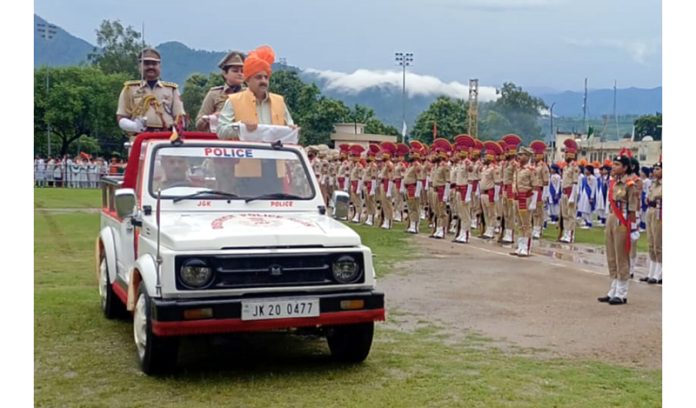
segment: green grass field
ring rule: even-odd
[[[93,257],[94,240],[99,228],[99,214],[35,211],[34,372],[35,405],[42,407],[123,407],[311,406],[334,407],[357,406],[382,407],[462,406],[469,407],[604,407],[608,406],[649,407],[660,406],[662,371],[611,366],[598,361],[540,358],[533,351],[503,352],[475,333],[470,333],[467,340],[447,346],[437,325],[426,325],[412,334],[402,332],[393,327],[400,317],[396,309],[390,323],[378,325],[372,352],[364,364],[353,366],[332,363],[324,339],[310,337],[269,335],[227,338],[188,338],[182,346],[179,371],[164,377],[147,377],[138,370],[130,320],[108,321],[101,315]],[[418,256],[408,244],[408,233],[356,227],[367,244],[373,246],[380,276],[393,271],[392,262],[408,256]],[[36,192],[44,208],[67,207],[72,191],[64,190],[64,196],[43,197],[43,192]]]

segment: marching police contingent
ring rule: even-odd
[[[662,162],[642,172],[636,160],[626,148],[611,161],[590,163],[576,160],[578,144],[570,138],[564,141],[564,162],[549,164],[546,157],[547,145],[538,139],[523,147],[521,136],[506,134],[498,141],[481,141],[464,133],[452,139],[436,138],[430,146],[416,139],[408,144],[387,142],[367,146],[342,144],[335,150],[326,145],[306,146],[305,150],[327,207],[335,209],[341,196],[350,205],[346,221],[390,230],[403,222],[405,233],[420,234],[422,221],[428,223],[431,239],[446,239],[450,233],[455,243],[470,244],[473,230],[479,230],[480,238],[514,246],[513,256],[528,257],[532,252],[533,241],[541,239],[546,223],[559,224],[558,242],[575,243],[576,221],[582,212],[584,228],[589,228],[594,215],[605,228],[606,255],[611,282],[609,292],[597,300],[614,305],[627,303],[629,279],[633,277],[637,241],[641,230],[647,231],[649,246],[649,274],[640,280],[651,284],[662,283]],[[267,92],[274,54],[270,47],[261,46],[247,56],[237,50],[229,53],[218,63],[225,84],[209,89],[195,120],[196,130],[218,132],[220,138],[234,137],[233,121],[242,121],[252,132],[256,123],[295,126],[282,96]],[[142,79],[126,82],[119,98],[116,122],[131,136],[141,132],[166,130],[182,124],[186,115],[176,84],[159,80],[161,56],[156,49],[146,48],[139,55]]]
[[[649,245],[649,275],[640,280],[650,283],[661,283],[661,211],[662,201],[661,178],[661,161],[652,169],[649,187],[639,176],[636,161],[626,149],[611,162],[599,163],[576,162],[577,144],[573,139],[564,142],[564,163],[547,162],[547,144],[536,139],[525,147],[517,134],[504,135],[500,141],[480,141],[466,134],[454,136],[453,143],[444,138],[436,138],[430,147],[417,139],[407,144],[390,142],[372,143],[367,146],[343,144],[326,154],[336,158],[335,172],[320,165],[315,167],[318,180],[333,179],[327,183],[335,186],[336,193],[327,195],[329,207],[334,207],[336,194],[342,193],[350,203],[350,212],[346,220],[390,230],[403,220],[404,231],[413,234],[422,233],[421,222],[427,220],[430,238],[445,239],[451,233],[453,243],[471,243],[472,230],[478,230],[482,239],[514,246],[513,256],[526,257],[531,256],[533,241],[541,239],[546,225],[560,223],[558,242],[575,243],[575,230],[579,213],[578,203],[591,195],[591,215],[598,217],[605,229],[607,262],[612,283],[608,295],[598,299],[611,305],[627,303],[628,281],[632,276],[636,243],[639,236],[637,213],[640,209],[642,188]],[[307,155],[312,158],[321,149],[317,146],[306,146]]]

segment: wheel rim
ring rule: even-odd
[[[102,258],[100,264],[99,287],[99,294],[100,296],[102,309],[106,309],[106,303],[108,279],[107,268],[105,258]]]
[[[143,295],[140,295],[136,303],[135,307],[133,320],[134,338],[139,357],[142,361],[144,357],[147,340],[147,319],[146,314],[145,299]]]

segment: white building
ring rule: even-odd
[[[334,126],[335,132],[330,135],[331,140],[333,141],[336,149],[341,144],[359,144],[368,149],[369,143],[380,143],[386,141],[397,143],[397,136],[381,135],[364,133],[365,124],[359,123],[336,123]]]
[[[587,138],[587,135],[568,132],[557,132],[555,136],[555,149],[553,152],[553,160],[554,162],[563,160],[564,141],[569,138],[575,139],[578,145],[577,160],[585,159],[590,162],[598,161],[603,163],[606,158],[610,160],[624,148],[628,148],[639,161],[642,166],[651,166],[660,159],[662,152],[662,145],[661,141],[654,141],[649,136],[640,141],[634,141],[630,139],[612,140],[603,140],[597,137],[593,137]]]

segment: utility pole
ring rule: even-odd
[[[57,33],[57,26],[49,24],[37,23],[37,31],[41,36],[44,39],[49,41],[52,40]],[[51,157],[51,127],[49,121],[45,120],[47,128],[47,155]],[[48,107],[49,87],[49,68],[46,64],[46,107]]]
[[[550,141],[549,139],[550,144],[555,142],[555,134],[553,122],[553,109],[556,103],[557,102],[553,102],[550,107]]]
[[[469,91],[468,124],[468,131],[469,135],[478,140],[478,79],[469,79]]]
[[[406,104],[405,83],[405,79],[406,67],[413,64],[413,53],[395,52],[395,59],[399,65],[403,68],[402,98],[402,142],[406,143]]]
[[[587,117],[587,86],[588,80],[586,77],[585,79],[584,93],[583,104],[583,124],[585,135],[587,135],[589,128],[588,130]]]

